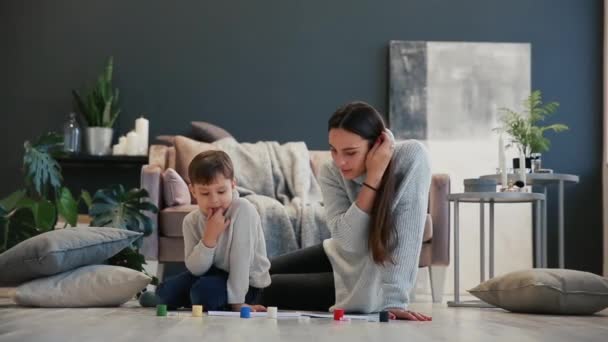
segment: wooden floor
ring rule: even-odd
[[[154,310],[139,307],[135,301],[118,308],[56,309],[22,308],[14,305],[7,298],[0,298],[0,341],[58,341],[105,341],[109,342],[130,341],[183,341],[203,338],[207,341],[266,341],[312,342],[329,341],[335,342],[348,341],[489,341],[493,342],[504,341],[608,341],[608,311],[589,317],[572,317],[513,314],[497,309],[447,308],[444,304],[414,303],[415,309],[433,315],[433,322],[403,322],[377,323],[356,321],[348,322],[335,322],[323,319],[300,319],[270,320],[263,318],[248,319],[216,317],[192,318],[187,311],[172,317],[156,317]]]

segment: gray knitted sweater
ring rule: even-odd
[[[392,159],[395,164],[396,190],[395,200],[392,209],[398,233],[398,244],[393,254],[394,264],[388,263],[384,266],[375,264],[368,249],[368,239],[370,216],[356,206],[355,202],[365,176],[361,176],[354,180],[347,180],[343,178],[338,168],[331,162],[326,163],[321,170],[319,179],[321,186],[328,224],[332,237],[323,242],[324,249],[333,267],[336,293],[336,303],[330,310],[342,308],[349,312],[367,313],[380,311],[389,308],[407,308],[409,300],[409,292],[415,283],[426,217],[431,176],[429,157],[425,147],[418,141],[410,140],[397,144]]]
[[[183,227],[185,262],[187,269],[195,276],[202,276],[213,266],[228,272],[227,287],[228,303],[233,304],[245,303],[245,298],[250,286],[258,288],[264,288],[270,285],[271,281],[269,273],[270,263],[267,257],[264,237],[259,215],[252,204],[239,196],[237,192],[233,190],[233,201],[225,216],[231,219],[230,225],[220,236],[215,247],[211,248],[205,246],[202,242],[207,220],[206,216],[198,209],[186,215],[183,221]]]

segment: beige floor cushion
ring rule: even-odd
[[[494,278],[482,283],[468,292],[488,303],[513,312],[549,314],[589,315],[605,309],[608,305],[608,279],[591,273],[573,270],[561,269],[529,269],[510,273]]]

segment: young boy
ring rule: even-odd
[[[264,307],[256,304],[262,289],[270,285],[271,280],[269,274],[270,263],[267,257],[265,242],[259,215],[253,205],[246,200],[239,198],[236,188],[233,165],[228,155],[222,151],[207,151],[197,155],[189,165],[190,191],[198,203],[198,209],[188,214],[183,221],[183,233],[185,249],[185,263],[188,271],[168,279],[159,286],[157,293],[160,301],[172,309],[194,305],[203,305],[205,310],[228,310],[239,311],[244,306],[251,306],[253,311],[266,311]]]

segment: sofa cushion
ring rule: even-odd
[[[513,312],[548,314],[564,314],[575,315],[592,314],[608,307],[608,279],[591,273],[564,269],[532,269],[513,272],[493,278],[468,291],[473,295],[488,303]]]
[[[185,216],[189,213],[199,208],[196,205],[189,204],[185,205],[177,206],[165,208],[160,211],[159,218],[159,223],[161,235],[169,237],[182,237],[182,223]]]
[[[175,169],[181,177],[185,180],[187,184],[191,184],[188,175],[188,168],[190,163],[194,158],[197,155],[202,152],[210,150],[217,150],[217,147],[211,144],[197,141],[181,136],[176,136],[175,139]]]
[[[232,137],[232,135],[224,129],[216,125],[207,122],[201,121],[194,121],[190,123],[192,127],[193,138],[199,141],[206,142],[210,143],[223,138]]]
[[[184,262],[184,244],[183,237],[168,237],[161,236],[159,239],[159,260],[162,262]]]
[[[19,284],[32,279],[58,274],[81,266],[101,263],[113,256],[142,236],[142,233],[121,229],[102,227],[79,227],[54,230],[37,235],[22,242],[11,248],[0,255],[0,283],[9,284]]]
[[[190,192],[188,186],[181,176],[172,168],[168,168],[162,173],[163,193],[164,202],[166,207],[171,207],[183,205],[187,205],[192,203],[191,198]]]
[[[428,243],[423,243],[422,246],[419,258],[419,267],[427,267],[432,265],[432,261],[433,257],[432,252],[432,244]]]

